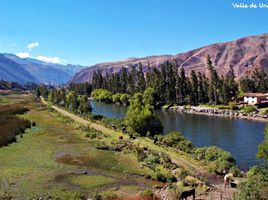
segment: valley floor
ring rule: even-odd
[[[36,122],[36,126],[28,129],[26,134],[22,137],[18,137],[16,142],[0,149],[0,194],[12,197],[12,199],[33,199],[54,197],[52,199],[78,199],[82,196],[91,197],[95,193],[113,192],[128,199],[137,199],[140,193],[147,188],[163,188],[165,184],[144,177],[150,176],[154,173],[151,169],[141,165],[133,153],[97,150],[96,146],[103,141],[108,140],[117,141],[119,136],[123,136],[125,141],[129,137],[114,130],[109,129],[100,124],[90,122],[55,106],[51,109],[49,109],[31,95],[21,94],[13,94],[6,96],[1,96],[0,105],[17,104],[30,108],[30,112],[26,113],[22,117]],[[198,199],[230,199],[234,190],[228,189],[224,189],[220,178],[214,177],[208,173],[209,163],[200,164],[183,153],[176,152],[169,148],[164,148],[154,145],[150,139],[140,138],[132,142],[138,145],[145,146],[156,151],[167,153],[171,158],[173,162],[182,167],[186,168],[193,174],[197,176],[199,175],[211,182],[214,189],[209,193],[205,195],[201,195]],[[84,136],[84,132],[79,129],[80,124],[87,125],[103,134],[103,138],[90,139]],[[165,192],[163,189],[156,191],[161,195]]]

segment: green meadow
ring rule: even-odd
[[[31,96],[27,95],[18,95],[14,94],[9,96],[1,96],[0,106],[4,106],[8,104],[25,106],[29,108],[29,112],[19,116],[21,117],[36,122],[36,126],[26,130],[22,137],[17,137],[17,142],[12,143],[7,146],[0,148],[0,197],[8,199],[24,199],[47,198],[52,197],[55,199],[78,199],[84,196],[92,196],[95,192],[112,191],[116,188],[117,194],[131,195],[141,188],[151,187],[159,183],[143,178],[154,173],[148,168],[142,167],[134,156],[123,152],[108,151],[98,150],[96,147],[99,143],[97,139],[91,139],[85,138],[82,131],[78,129],[78,125],[70,119],[62,117],[57,113],[46,108]]]

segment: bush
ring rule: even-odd
[[[147,190],[142,191],[140,195],[144,198],[152,199],[154,195],[153,191],[149,189],[145,189]]]
[[[223,150],[223,149],[213,146],[209,146],[211,147],[196,148],[194,154],[195,157],[200,160],[206,160],[212,162],[216,165],[216,168],[213,170],[220,171],[221,171],[225,169],[229,169],[234,166],[235,166],[236,162],[233,156],[228,152]]]
[[[150,168],[154,169],[156,165],[160,163],[160,156],[157,154],[151,154],[146,158],[144,160],[145,165],[149,167]]]
[[[113,95],[112,96],[112,101],[115,103],[121,103],[121,100],[120,99],[122,95],[121,93],[117,93]]]
[[[177,132],[173,131],[165,135],[158,136],[157,138],[158,142],[166,146],[173,147],[174,147],[182,151],[189,153],[194,149],[194,145],[188,140],[179,132]]]
[[[96,115],[92,115],[91,118],[93,120],[102,120],[104,116],[98,114]]]
[[[265,110],[262,110],[261,114],[266,115],[268,115],[268,109],[263,109]]]
[[[238,108],[236,102],[232,101],[231,103],[230,101],[228,105],[229,109],[234,110],[238,110]]]
[[[256,111],[256,110],[254,106],[246,105],[248,106],[244,106],[242,109],[243,112],[247,113],[251,113]]]
[[[162,172],[158,171],[156,174],[156,180],[160,181],[161,182],[167,182],[167,178],[165,176]]]
[[[121,95],[120,100],[123,105],[128,105],[129,103],[129,99],[130,99],[129,95],[124,93],[124,94]]]
[[[96,100],[102,101],[108,103],[112,102],[112,93],[110,91],[103,89],[96,89],[92,91],[91,96],[93,98]]]
[[[238,189],[234,195],[234,200],[249,200],[253,199],[264,200],[268,199],[268,165],[266,162],[266,164],[259,166],[255,166],[251,168],[247,174],[247,179],[238,185]]]

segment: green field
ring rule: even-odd
[[[77,130],[77,124],[72,121],[61,116],[57,113],[50,111],[38,102],[34,102],[33,97],[25,95],[12,95],[8,96],[1,96],[1,102],[26,106],[30,108],[30,112],[20,117],[35,121],[37,125],[26,131],[22,138],[18,137],[18,141],[0,149],[0,191],[3,198],[10,195],[15,199],[32,199],[51,196],[57,199],[74,199],[80,195],[90,196],[97,191],[113,191],[113,189],[122,186],[122,190],[117,190],[118,194],[130,195],[137,192],[137,188],[143,188],[150,187],[159,183],[142,178],[143,176],[152,174],[152,171],[148,168],[141,166],[134,156],[119,152],[97,150],[96,147],[98,141],[85,138],[80,130]],[[127,192],[123,191],[125,186],[128,186]],[[132,191],[128,188],[134,188]]]

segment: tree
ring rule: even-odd
[[[146,88],[146,81],[144,76],[142,64],[140,62],[139,65],[139,69],[137,73],[137,80],[138,78],[137,83],[138,91],[142,93]]]
[[[186,77],[184,68],[182,67],[180,70],[180,72],[177,83],[177,87],[178,101],[179,104],[183,104],[185,101],[185,99],[187,95],[187,79]]]
[[[210,82],[208,90],[209,98],[211,103],[218,104],[219,100],[220,84],[220,80],[218,76],[217,72],[214,67],[212,63],[212,61],[210,55],[208,55],[207,58],[207,63],[208,69],[210,73],[210,74],[209,78]]]
[[[258,151],[257,156],[258,158],[262,158],[266,159],[267,162],[268,160],[268,127],[266,127],[265,132],[265,136],[264,140],[258,147]]]
[[[74,91],[71,91],[67,93],[66,98],[66,103],[69,109],[73,111],[76,111],[79,105],[79,104],[78,100],[77,95]]]
[[[92,107],[91,106],[88,102],[87,96],[83,95],[81,96],[79,96],[78,99],[79,105],[77,110],[78,110],[80,114],[87,114],[92,111]]]
[[[247,76],[241,79],[240,80],[239,84],[240,88],[241,91],[246,93],[249,92],[256,92],[256,86],[254,81]]]
[[[252,78],[252,79],[254,82],[255,83],[257,92],[259,92],[264,93],[268,91],[268,77],[264,70],[261,68],[262,69],[257,69],[253,71]]]
[[[103,88],[103,78],[101,73],[99,69],[98,71],[94,71],[92,77],[92,85],[94,89]]]
[[[122,93],[126,93],[128,89],[128,75],[127,70],[124,66],[121,70],[120,82],[121,84],[121,91]]]
[[[137,71],[135,66],[132,66],[131,69],[130,73],[128,75],[128,92],[130,93],[134,93],[138,91],[136,86],[137,76]]]
[[[190,82],[191,86],[190,99],[190,103],[194,105],[197,105],[199,101],[198,90],[198,79],[196,74],[194,70],[192,70],[191,73],[191,84]]]
[[[150,105],[154,107],[156,106],[156,101],[157,95],[154,89],[150,87],[149,87],[144,91],[143,96],[143,103],[146,104]]]
[[[152,106],[148,104],[144,104],[143,98],[141,93],[136,93],[131,101],[126,114],[125,120],[126,124],[130,130],[136,132],[142,136],[146,136],[148,132],[153,136],[154,135],[162,132],[163,131],[163,127],[160,120],[154,114],[154,112]]]
[[[206,103],[207,101],[206,85],[205,84],[206,78],[205,76],[200,73],[202,72],[198,72],[198,103]]]
[[[176,80],[175,75],[176,71],[171,63],[167,62],[166,64],[167,68],[167,75],[166,80],[167,90],[167,94],[168,98],[167,98],[169,103],[172,104],[176,102]]]
[[[167,74],[166,67],[163,63],[161,66],[160,74],[159,89],[160,91],[159,92],[160,98],[163,103],[167,102],[168,98],[167,97],[167,84],[166,79],[167,81]]]

